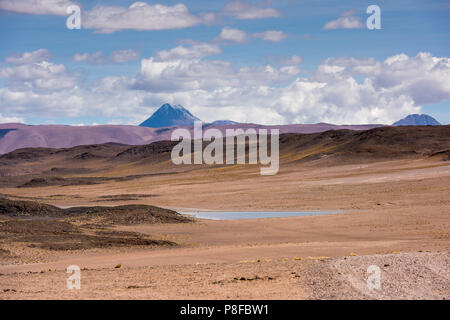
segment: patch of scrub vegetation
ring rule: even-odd
[[[153,206],[141,205],[132,205],[113,207],[77,207],[65,209],[32,201],[14,200],[0,198],[0,242],[23,244],[28,247],[52,250],[81,250],[95,248],[138,246],[173,246],[177,245],[173,241],[152,239],[141,233],[114,230],[110,227],[117,225],[128,225],[166,223],[185,223],[195,221],[174,211]],[[0,256],[7,256],[9,251],[1,249]]]
[[[52,250],[80,250],[96,248],[121,247],[128,246],[175,246],[175,243],[167,240],[156,240],[150,239],[145,235],[139,233],[131,232],[123,233],[118,231],[110,230],[106,233],[92,233],[85,229],[77,226],[69,222],[54,220],[35,220],[9,219],[5,221],[0,221],[0,239],[6,239],[10,242],[24,243],[31,248],[37,247],[38,248]]]
[[[95,206],[93,207],[75,207],[64,209],[54,206],[33,201],[13,200],[0,198],[0,216],[19,217],[26,217],[33,218],[37,217],[70,218],[85,222],[94,220],[98,223],[107,224],[129,225],[138,224],[173,223],[184,223],[193,222],[194,220],[180,214],[175,211],[154,206],[144,205],[127,205],[112,207]]]

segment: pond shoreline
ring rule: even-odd
[[[339,214],[349,212],[347,211],[285,211],[287,212],[280,211],[192,211],[188,212],[182,211],[177,211],[181,214],[186,216],[193,217],[198,219],[221,220],[239,220],[256,219],[279,218],[307,216],[325,215],[332,214]]]

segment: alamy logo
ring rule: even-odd
[[[67,18],[66,23],[67,28],[71,30],[76,29],[81,29],[81,9],[79,6],[75,5],[70,5],[72,6],[67,7],[66,12],[71,15]]]
[[[368,18],[366,22],[367,27],[369,30],[373,30],[377,29],[377,30],[381,29],[381,10],[379,6],[375,5],[371,5],[367,8],[366,13],[372,15],[368,17]]]
[[[77,289],[78,291],[81,287],[81,271],[79,266],[75,265],[70,265],[69,267],[68,265],[66,272],[72,275],[67,278],[67,280],[66,285],[69,290]]]
[[[208,129],[203,132],[203,126],[201,121],[194,122],[193,138],[190,131],[183,128],[179,128],[173,131],[171,137],[171,141],[182,141],[172,149],[171,158],[173,163],[177,165],[184,164],[225,164],[229,165],[240,164],[246,164],[247,157],[250,165],[259,163],[267,167],[261,167],[260,171],[261,175],[276,175],[279,169],[279,129],[270,129],[270,136],[267,129],[261,129],[257,130],[252,128],[246,130],[242,129],[225,129],[225,139],[221,130],[213,128]],[[203,141],[211,142],[203,148]],[[268,143],[270,138],[270,156]],[[225,144],[225,161],[224,158],[224,142]],[[248,155],[246,151],[248,148]]]
[[[370,275],[366,281],[367,287],[370,290],[380,290],[381,288],[381,270],[378,266],[374,265],[370,265],[367,270],[367,273],[370,274]]]

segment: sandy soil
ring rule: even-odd
[[[359,299],[450,299],[450,255],[446,253],[404,253],[399,254],[359,256],[331,259],[324,257],[312,257],[275,260],[247,260],[236,263],[219,263],[134,267],[90,269],[86,268],[81,271],[81,289],[66,289],[66,280],[69,275],[62,270],[45,270],[35,272],[4,274],[0,275],[0,299],[165,299]],[[367,287],[367,268],[373,265],[380,266],[380,289],[375,289]]]
[[[411,299],[449,299],[450,203],[450,163],[433,160],[399,160],[385,162],[326,167],[309,164],[283,167],[277,176],[261,177],[258,167],[209,169],[186,173],[148,177],[131,181],[108,183],[102,185],[30,188],[2,188],[1,193],[33,198],[52,199],[51,203],[58,205],[91,205],[106,196],[129,194],[151,194],[157,196],[140,199],[131,203],[144,203],[171,208],[215,210],[347,210],[344,214],[288,218],[230,221],[205,221],[184,225],[145,225],[116,227],[121,231],[134,231],[179,243],[180,247],[172,249],[112,249],[77,251],[60,253],[36,251],[2,242],[0,247],[10,253],[0,255],[0,299],[29,298],[141,298],[164,299],[212,298],[287,299],[319,298],[386,299],[392,298]],[[361,288],[369,264],[378,264],[385,274],[387,292],[369,294]],[[65,288],[66,268],[70,263],[82,267],[82,290],[70,291]],[[125,201],[104,201],[105,205],[130,203]],[[124,168],[117,168],[115,175],[123,173]],[[19,256],[14,261],[4,256]],[[122,268],[113,268],[120,263]]]

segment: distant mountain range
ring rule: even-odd
[[[441,125],[437,120],[430,116],[425,114],[411,114],[413,115],[409,115],[405,118],[398,121],[393,124],[393,126],[414,126],[435,125]]]
[[[210,123],[207,124],[209,125],[230,125],[239,124],[239,122],[237,122],[229,120],[218,120],[214,121]]]
[[[192,126],[195,121],[201,121],[198,117],[194,116],[191,112],[179,104],[173,105],[165,102],[158,110],[154,112],[152,116],[140,124],[139,126],[145,127],[156,128],[171,127],[188,126]],[[234,121],[228,120],[217,120],[207,124],[210,125],[228,125],[237,124],[239,123]]]
[[[23,187],[28,188],[54,186],[70,186],[89,185],[111,181],[129,181],[151,176],[155,174],[166,174],[200,169],[189,166],[176,166],[171,161],[171,150],[178,142],[158,141],[147,145],[132,146],[115,143],[77,146],[72,148],[56,149],[37,148],[16,150],[0,157],[0,187]],[[394,127],[390,126],[360,131],[345,130],[322,132],[305,135],[292,133],[281,135],[279,147],[281,164],[289,164],[295,166],[309,162],[321,166],[351,164],[398,159],[422,159],[432,157],[436,159],[450,160],[450,126]],[[119,176],[116,170],[118,166],[127,167],[122,171],[124,175]],[[317,125],[308,125],[312,128],[318,129]],[[153,130],[149,128],[139,128]]]
[[[172,105],[165,103],[153,115],[139,126],[125,125],[72,126],[62,125],[29,125],[13,123],[0,124],[0,155],[21,148],[69,148],[80,145],[103,144],[108,142],[130,145],[144,145],[155,141],[170,140],[172,131],[181,126],[186,127],[192,134],[194,121],[200,120],[181,105]],[[217,128],[225,134],[226,129],[238,128],[246,130],[250,128],[259,129],[279,129],[280,133],[314,133],[340,129],[355,130],[366,130],[383,126],[379,124],[357,125],[336,125],[324,123],[312,124],[273,125],[267,126],[263,125],[237,122],[229,120],[218,120],[213,122],[203,124],[209,128]],[[428,115],[411,115],[393,125],[395,126],[414,125],[440,125],[437,121]]]
[[[104,144],[110,142],[131,145],[141,145],[148,144],[155,141],[171,140],[171,133],[178,127],[158,128],[153,128],[138,126],[115,125],[79,126],[57,125],[29,125],[14,123],[0,124],[0,155],[21,148],[69,148],[81,145]],[[340,129],[355,130],[367,130],[373,128],[383,126],[381,125],[336,125],[323,123],[317,124],[305,124],[277,125],[267,126],[255,124],[237,124],[220,125],[206,124],[208,128],[217,128],[225,135],[225,129],[239,128],[245,130],[250,128],[259,129],[279,129],[280,133],[314,133]],[[192,134],[193,130],[193,126],[185,126]]]
[[[195,121],[201,121],[198,117],[194,116],[191,112],[179,104],[173,105],[165,103],[149,118],[139,125],[143,127],[158,128],[168,127],[191,126],[193,125]],[[425,114],[412,114],[394,123],[393,126],[409,126],[432,125],[441,125],[437,120],[430,116]],[[205,124],[209,126],[214,125],[220,126],[225,125],[233,125],[238,124],[238,122],[227,120],[218,120]]]

